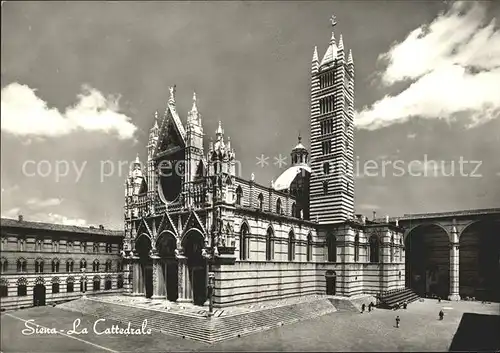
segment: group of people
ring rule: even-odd
[[[370,302],[368,305],[368,311],[370,312],[374,309],[375,305],[373,302]],[[361,313],[364,313],[366,309],[367,306],[363,303],[361,307]]]

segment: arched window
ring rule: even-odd
[[[26,260],[22,258],[17,260],[17,272],[26,272]]]
[[[73,242],[71,241],[67,241],[66,246],[67,252],[72,252],[73,250]]]
[[[87,251],[87,245],[85,241],[81,241],[80,244],[80,250],[83,254],[84,253]]]
[[[107,260],[105,264],[105,272],[111,272],[112,270],[112,262],[111,260]]]
[[[36,239],[35,242],[35,251],[43,251],[43,243],[41,239]]]
[[[59,271],[59,260],[57,259],[53,259],[52,262],[52,272],[54,273],[58,273]]]
[[[59,240],[57,239],[53,239],[52,244],[53,253],[54,252],[59,252]]]
[[[74,292],[74,278],[70,276],[66,280],[66,292],[70,293]]]
[[[359,232],[356,232],[354,242],[354,261],[357,262],[359,261],[359,250],[360,246],[359,241]]]
[[[68,259],[66,263],[66,272],[73,272],[74,264],[73,260],[72,259]]]
[[[25,251],[26,251],[26,241],[25,237],[20,237],[18,240],[18,250],[22,252]]]
[[[107,275],[109,276],[106,276],[105,281],[105,288],[103,289],[107,290],[111,290],[112,288],[112,283],[111,276]]]
[[[238,186],[236,190],[236,205],[241,206],[242,204],[242,200],[243,192],[241,186]]]
[[[400,249],[399,252],[400,258],[400,262],[402,261],[403,257],[404,249],[403,242],[403,238],[402,234],[399,238],[399,245]]]
[[[122,275],[118,275],[117,280],[117,287],[118,289],[122,289],[123,287],[123,277]]]
[[[117,261],[117,272],[122,272],[123,270],[123,265],[122,261]]]
[[[110,243],[106,243],[106,253],[112,253],[112,244]]]
[[[19,278],[17,282],[17,296],[26,296],[27,294],[27,279],[22,277],[23,278]]]
[[[1,264],[0,269],[1,273],[6,273],[8,270],[8,262],[5,258],[1,258]]]
[[[44,263],[43,259],[39,258],[35,260],[35,273],[43,273],[44,271]]]
[[[81,270],[86,269],[86,260],[82,259],[80,262],[80,271],[83,271]]]
[[[87,289],[87,278],[86,276],[82,276],[80,280],[80,292],[85,292]]]
[[[294,203],[292,203],[291,210],[291,216],[293,217],[297,217],[296,204]]]
[[[323,165],[323,171],[325,175],[328,175],[330,171],[330,166],[329,162],[324,162]]]
[[[307,261],[311,261],[312,259],[312,235],[310,234],[308,234],[307,239],[307,244],[306,255]]]
[[[240,260],[247,260],[249,257],[249,244],[250,246],[249,238],[249,231],[248,227],[246,223],[243,223],[241,227],[240,234],[240,250],[239,248],[240,256]]]
[[[7,279],[4,278],[0,278],[0,297],[7,297],[8,295],[8,283]]]
[[[55,294],[59,293],[60,285],[60,281],[58,277],[53,277],[52,280],[52,293]]]
[[[328,234],[327,237],[328,258],[329,263],[330,262],[337,262],[337,241],[335,235],[331,234]]]
[[[394,250],[395,246],[394,241],[394,234],[391,234],[390,243],[390,259],[391,263],[394,262]]]
[[[378,236],[374,234],[370,237],[369,241],[370,251],[370,262],[373,263],[377,263],[380,261],[379,260],[380,240]]]
[[[93,291],[99,291],[100,289],[100,277],[98,276],[94,276],[93,281]]]
[[[262,193],[260,193],[258,197],[259,210],[262,211],[263,211],[264,198]]]
[[[328,181],[324,180],[326,181],[323,181],[323,194],[326,195],[328,194]]]
[[[295,257],[295,237],[292,229],[289,233],[288,240],[288,261],[294,261]]]
[[[281,214],[282,209],[281,204],[281,200],[279,197],[276,202],[276,213]]]
[[[274,256],[274,233],[271,227],[269,227],[267,231],[266,238],[266,260],[268,261],[273,260]]]
[[[93,246],[93,252],[95,253],[99,253],[99,243],[94,243]]]
[[[94,260],[93,265],[93,272],[99,272],[100,268],[100,265],[98,260],[96,260],[98,259]]]

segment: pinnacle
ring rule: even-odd
[[[347,63],[349,64],[353,64],[353,61],[352,50],[350,49],[348,54],[348,58]]]
[[[338,46],[339,50],[343,50],[344,47],[343,38],[342,34],[340,34],[339,42]]]
[[[192,110],[193,112],[197,112],[197,101],[196,94],[197,93],[193,92],[193,101]]]
[[[335,44],[335,35],[333,31],[332,32],[331,38],[330,40],[330,44]]]
[[[314,49],[312,61],[315,62],[319,61],[317,49],[317,46],[315,46]]]

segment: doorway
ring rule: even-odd
[[[193,304],[203,306],[207,298],[207,290],[206,275],[207,277],[206,269],[206,265],[201,267],[197,267],[193,268],[192,273],[192,277],[193,299]]]
[[[46,289],[44,285],[42,284],[36,284],[33,291],[33,305],[36,306],[43,306],[45,305],[46,295]]]
[[[326,294],[329,295],[336,295],[336,275],[334,271],[327,271],[326,276],[325,274],[326,282]]]
[[[171,262],[167,262],[166,266],[166,287],[167,299],[170,301],[176,301],[178,298],[178,266],[176,260]]]

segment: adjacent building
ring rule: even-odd
[[[0,289],[2,310],[49,304],[78,298],[84,294],[123,292],[124,279],[122,273],[123,263],[120,255],[123,239],[123,231],[106,230],[103,226],[97,227],[82,227],[26,221],[20,215],[18,220],[1,218],[1,260]]]

